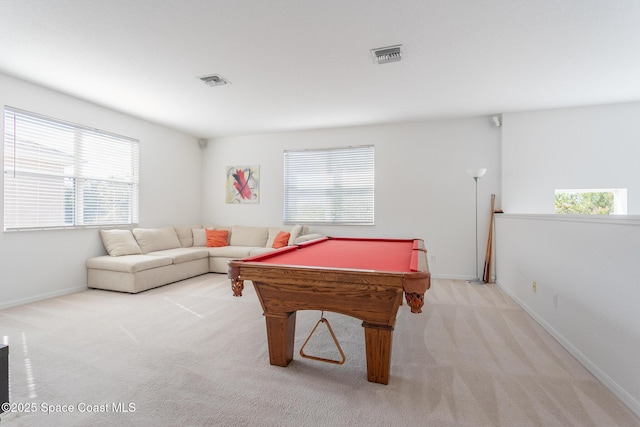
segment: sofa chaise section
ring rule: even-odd
[[[132,293],[138,293],[149,289],[203,274],[208,272],[208,254],[203,251],[204,257],[187,261],[174,263],[174,259],[170,256],[148,255],[130,255],[116,258],[109,255],[91,258],[87,262],[87,275],[88,287],[93,288],[111,290]]]

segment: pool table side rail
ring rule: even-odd
[[[250,265],[240,266],[240,280],[251,280],[264,310],[265,315],[279,315],[300,310],[324,310],[348,315],[373,324],[394,326],[398,307],[402,304],[404,274],[381,272],[365,272],[330,269],[317,269],[309,270],[270,265]]]
[[[330,274],[337,274],[335,281],[345,281],[345,274],[356,273],[352,283],[360,283],[363,277],[367,277],[367,283],[374,284],[373,277],[377,275],[382,278],[385,285],[389,285],[388,276],[402,277],[397,286],[409,293],[423,293],[430,289],[431,275],[428,265],[427,252],[422,239],[379,239],[357,238],[338,238],[326,237],[297,245],[285,247],[269,253],[241,259],[229,261],[228,277],[232,280],[257,280],[272,279],[282,280],[282,271],[291,271],[299,273],[303,269],[300,265],[277,264],[271,264],[260,262],[268,259],[307,246],[319,243],[330,239],[388,241],[401,241],[414,240],[414,246],[411,258],[411,264],[416,271],[400,273],[391,271],[329,267],[313,267],[314,271],[322,273],[323,277]],[[240,267],[246,267],[242,277],[240,273]],[[304,279],[295,281],[304,286]]]

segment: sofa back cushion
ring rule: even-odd
[[[265,247],[268,237],[268,227],[255,227],[237,226],[233,226],[231,230],[230,243],[231,246],[242,246],[261,247]]]
[[[193,246],[196,247],[205,247],[207,239],[206,234],[206,229],[202,228],[194,228],[193,230],[192,228],[193,242]]]
[[[160,228],[148,229],[140,228],[136,228],[133,230],[133,234],[141,249],[143,254],[150,252],[168,249],[172,249],[181,247],[176,231],[173,227],[164,227]]]
[[[111,230],[99,230],[100,235],[104,246],[110,256],[117,256],[143,254],[131,231],[127,229],[122,230],[116,229]]]
[[[192,229],[197,229],[201,227],[198,225],[193,225],[191,226],[186,226],[174,227],[182,248],[183,247],[190,247],[194,246]]]
[[[301,225],[296,225],[291,228],[290,233],[290,239],[288,245],[293,245],[298,237],[306,233],[306,227]]]

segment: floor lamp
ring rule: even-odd
[[[476,169],[468,169],[467,174],[473,178],[475,182],[475,250],[476,270],[475,268],[476,275],[476,279],[468,281],[468,283],[477,284],[481,284],[484,282],[479,278],[478,267],[478,215],[477,188],[478,180],[487,173],[487,168],[480,168]]]

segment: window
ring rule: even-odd
[[[284,151],[284,223],[374,225],[374,146],[358,146],[332,149]]]
[[[555,190],[555,210],[556,214],[580,214],[603,215],[626,215],[627,211],[627,189],[573,189],[571,190]]]
[[[138,220],[138,141],[133,139],[90,128],[84,127],[5,106],[4,115],[4,230],[37,229],[136,224]]]

